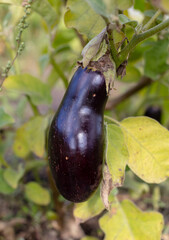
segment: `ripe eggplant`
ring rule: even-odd
[[[71,81],[58,110],[51,124],[48,141],[48,155],[50,168],[57,187],[60,193],[67,199],[73,202],[84,202],[96,189],[100,182],[102,173],[103,151],[104,136],[103,127],[103,115],[107,97],[105,79],[102,73],[98,71],[93,71],[86,68],[79,67],[75,73]]]
[[[158,106],[149,106],[146,110],[144,115],[154,119],[158,121],[160,123],[161,123],[162,111],[160,107]]]

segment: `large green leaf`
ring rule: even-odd
[[[117,201],[112,204],[112,213],[108,213],[101,217],[99,222],[100,224],[101,229],[105,232],[106,236],[105,236],[104,240],[160,240],[161,234],[163,227],[163,218],[161,214],[160,213],[152,212],[143,212],[139,209],[131,202],[127,200],[124,200],[121,204]]]
[[[161,74],[162,74],[169,69],[169,64],[168,66],[167,61],[169,54],[169,52],[167,51],[169,43],[168,39],[163,39],[165,40],[160,40],[153,44],[152,48],[146,51],[145,54],[145,65],[144,69],[145,75],[155,80],[157,80]]]
[[[90,39],[97,35],[102,31],[105,26],[105,23],[101,16],[100,16],[94,12],[94,10],[83,0],[68,0],[67,5],[67,10],[65,14],[65,23],[67,27],[77,29],[80,33],[85,35]]]
[[[50,4],[48,0],[35,0],[37,1],[33,1],[32,8],[32,9],[43,17],[43,18],[46,22],[48,26],[52,26],[56,24],[58,19],[58,16],[55,8]]]
[[[29,182],[31,183],[26,184],[25,189],[25,194],[27,199],[35,203],[36,204],[45,206],[49,204],[50,202],[50,195],[48,190],[40,186],[38,183],[34,182]]]
[[[113,185],[115,187],[120,186],[123,184],[125,172],[125,168],[128,160],[128,149],[127,151],[126,145],[124,141],[124,136],[122,131],[119,126],[118,126],[114,124],[107,124],[107,155],[106,160],[107,158],[107,163],[110,173],[112,177]]]
[[[74,212],[74,216],[82,222],[83,222],[97,215],[102,212],[105,208],[103,203],[100,197],[100,186],[96,191],[89,199],[90,200],[80,203],[76,204],[75,207]],[[114,198],[113,194],[110,194],[109,201],[110,199],[110,203]]]
[[[132,171],[145,181],[149,183],[159,183],[165,180],[169,175],[169,131],[161,125],[156,121],[150,118],[146,117],[132,117],[125,119],[121,122],[121,126],[124,133],[126,142],[128,149],[129,155],[129,159],[128,164]]]
[[[10,76],[6,79],[4,83],[4,87],[8,90],[12,91],[16,91],[22,94],[26,94],[26,95],[30,96],[30,97],[32,101],[35,105],[42,104],[50,104],[52,100],[50,92],[50,89],[47,84],[45,84],[38,79],[28,74],[24,74],[22,75],[18,75]]]
[[[0,128],[4,127],[5,126],[14,122],[14,119],[6,113],[5,112],[1,106],[0,109]]]
[[[95,12],[103,16],[108,17],[112,17],[110,16],[114,13],[116,9],[125,10],[129,8],[133,5],[133,0],[113,0],[109,1],[105,0],[84,0],[91,6]]]
[[[47,127],[48,122],[48,118],[46,117],[39,116],[35,117],[17,129],[13,149],[14,147],[14,152],[15,152],[17,156],[25,158],[31,151],[37,155],[37,156],[41,157],[44,155],[45,151],[45,131]]]

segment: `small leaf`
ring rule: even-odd
[[[116,200],[117,201],[112,204],[112,214],[107,213],[102,217],[101,217],[99,221],[101,229],[103,230],[106,235],[104,239],[107,240],[137,240],[150,240],[161,239],[161,234],[163,227],[164,222],[161,214],[156,212],[143,212],[139,209],[131,202],[128,200],[124,200],[121,204]]]
[[[24,173],[24,171],[25,170],[21,169],[18,171],[16,171],[11,168],[7,168],[6,170],[5,168],[4,174],[4,178],[9,185],[10,186],[14,189],[16,189],[18,185],[19,181],[22,177]]]
[[[41,157],[44,155],[45,149],[45,131],[47,127],[48,122],[48,118],[46,117],[36,116],[38,117],[35,117],[17,129],[13,149],[14,147],[14,152],[15,152],[17,156],[25,158],[23,157],[26,157],[30,152],[30,151],[34,152],[37,156]]]
[[[49,2],[50,1],[44,0],[35,0],[37,1],[33,1],[32,8],[35,12],[37,12],[40,16],[44,17],[43,18],[46,22],[48,26],[52,26],[56,24],[58,20],[57,12],[55,10]]]
[[[119,126],[118,126],[114,124],[107,124],[107,155],[106,159],[108,166],[112,179],[112,185],[113,189],[115,187],[122,186],[123,184],[125,172],[125,168],[128,160],[128,151],[125,142],[123,133]]]
[[[169,45],[169,41],[166,39],[162,40],[160,40],[154,43],[152,48],[146,51],[145,54],[144,59],[145,57],[145,64],[144,69],[145,75],[155,80],[157,80],[161,74],[162,74],[169,69],[169,64],[168,66],[167,61],[169,54],[169,53],[167,50]]]
[[[129,25],[134,28],[138,25],[138,22],[136,21],[130,20],[127,16],[123,14],[119,14],[119,20],[122,25],[125,24],[125,25]]]
[[[101,213],[104,209],[105,208],[103,203],[100,197],[100,186],[95,192],[89,199],[88,201],[76,204],[75,207],[74,212],[74,216],[81,222],[83,222]],[[111,194],[109,198],[110,202],[115,197]]]
[[[105,27],[101,33],[100,33],[90,41],[89,42],[84,48],[82,52],[83,60],[82,59],[83,63],[83,66],[84,68],[88,65],[92,58],[96,55],[100,48],[101,43],[103,40],[103,38],[106,32],[106,28]]]
[[[14,122],[14,119],[6,113],[5,112],[1,106],[0,108],[0,128],[1,128]]]
[[[18,75],[10,76],[5,80],[4,85],[4,86],[7,90],[14,91],[14,90],[20,93],[21,94],[25,94],[29,96],[34,104],[36,105],[41,104],[50,104],[52,100],[50,92],[50,89],[47,84],[45,84],[38,79],[28,74],[24,74],[22,75]]]
[[[0,168],[0,193],[5,194],[10,194],[14,192],[14,189],[8,185],[4,178],[4,172],[5,170]]]
[[[129,154],[129,159],[128,164],[132,171],[142,179],[149,183],[159,183],[164,181],[169,175],[169,131],[153,119],[146,117],[129,117],[131,118],[124,119],[121,123],[121,128],[123,132],[125,137],[125,141],[127,145]]]
[[[31,183],[26,184],[25,191],[26,198],[31,201],[35,203],[36,204],[44,206],[47,206],[50,202],[50,195],[47,189],[41,187],[38,183],[34,182],[29,182]]]
[[[73,28],[77,29],[80,33],[86,35],[88,39],[91,39],[100,33],[105,27],[105,23],[101,16],[100,16],[94,12],[90,6],[83,0],[68,0],[67,5],[67,10],[64,17],[66,26],[69,28]]]

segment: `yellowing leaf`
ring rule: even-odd
[[[45,206],[49,204],[50,202],[50,195],[47,189],[41,187],[38,183],[34,182],[29,182],[31,183],[26,184],[25,193],[27,199],[39,205],[41,205]]]
[[[105,207],[100,197],[100,187],[99,187],[94,194],[90,197],[88,201],[76,204],[75,207],[74,212],[74,216],[81,222],[83,222],[97,215],[103,211]],[[109,201],[110,200],[111,202],[114,197],[111,193]]]
[[[150,118],[146,117],[132,117],[125,119],[121,122],[121,126],[124,133],[126,142],[128,149],[129,155],[129,159],[128,164],[132,171],[142,179],[149,183],[159,183],[165,180],[169,175],[169,131],[161,125],[156,121]]]
[[[94,237],[88,236],[84,236],[86,237],[81,238],[81,240],[97,240],[99,239]]]
[[[160,240],[161,234],[163,227],[163,218],[161,214],[160,213],[152,212],[143,212],[136,207],[133,203],[127,200],[124,200],[121,204],[117,201],[112,204],[112,213],[110,214],[108,213],[101,217],[99,222],[100,224],[101,229],[105,232],[106,236],[105,236],[104,240]]]
[[[114,187],[121,186],[123,183],[125,171],[126,164],[128,160],[128,151],[125,144],[124,140],[124,136],[122,131],[119,126],[118,126],[114,124],[108,124],[107,127],[107,164],[112,178],[113,184]]]
[[[94,12],[90,6],[83,0],[68,0],[67,5],[67,10],[64,17],[66,26],[69,28],[73,28],[77,29],[80,33],[86,35],[88,39],[91,39],[97,35],[102,31],[105,26],[105,23],[101,16],[100,16]]]
[[[32,119],[28,122],[23,125],[16,131],[16,135],[13,148],[14,148],[14,152],[15,152],[17,156],[22,157],[26,157],[29,153],[30,151],[34,152],[37,156],[41,157],[44,155],[45,149],[44,150],[45,144],[45,131],[47,127],[48,121],[47,116],[46,118],[44,117],[38,116]]]
[[[19,75],[9,76],[5,81],[3,86],[8,90],[12,91],[16,91],[22,94],[26,94],[26,95],[30,96],[30,97],[32,101],[35,105],[42,104],[50,104],[52,100],[50,92],[50,89],[47,84],[45,84],[38,79],[28,74],[22,74],[24,75]]]

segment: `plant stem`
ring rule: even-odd
[[[166,28],[169,27],[169,19],[168,19],[163,22],[152,28],[144,32],[137,35],[138,34],[135,34],[129,43],[119,54],[119,65],[117,65],[117,67],[126,60],[129,54],[137,44],[146,39],[157,33]]]
[[[50,59],[51,63],[55,70],[61,78],[66,89],[67,89],[69,83],[66,77],[63,72],[55,61],[53,57],[51,55]]]
[[[145,25],[142,30],[144,31],[148,30],[158,17],[161,13],[161,12],[160,8],[153,16]]]
[[[105,108],[109,109],[113,109],[119,104],[124,101],[128,98],[135,94],[135,93],[139,91],[145,87],[153,83],[152,79],[151,79],[147,77],[143,76],[138,83],[139,84],[137,84],[130,89],[128,90],[123,94],[114,99],[111,100],[113,101],[109,101],[107,107]]]

